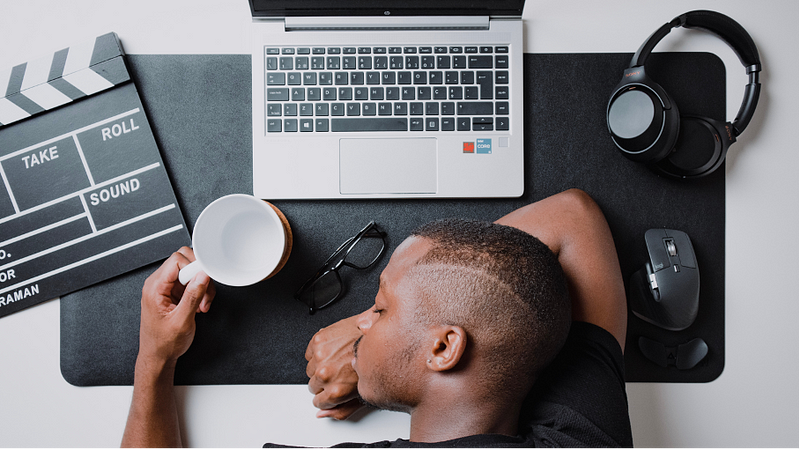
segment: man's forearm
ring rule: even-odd
[[[140,356],[136,363],[133,398],[132,403],[122,441],[121,447],[178,447],[182,445],[173,385],[174,379],[175,363],[150,361]]]

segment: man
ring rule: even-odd
[[[385,408],[411,413],[410,441],[378,442],[377,446],[437,443],[445,446],[632,445],[622,366],[627,317],[624,290],[612,237],[601,211],[584,192],[570,190],[514,211],[492,225],[466,221],[440,222],[424,226],[397,248],[382,275],[375,305],[360,315],[339,322],[317,333],[307,348],[309,386],[321,416],[343,419],[359,408],[362,400]],[[122,445],[171,445],[180,443],[174,400],[171,391],[175,360],[188,349],[194,330],[191,313],[207,310],[213,297],[207,277],[199,275],[184,290],[176,286],[177,270],[193,258],[191,250],[183,249],[167,261],[145,284],[142,301],[142,334],[136,368],[134,398]],[[569,292],[567,297],[559,264]]]

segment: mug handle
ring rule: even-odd
[[[195,260],[181,269],[179,273],[178,281],[183,285],[187,285],[196,274],[203,270],[203,268],[199,261]]]

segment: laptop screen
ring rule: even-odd
[[[463,0],[384,0],[380,1],[370,0],[250,0],[251,12],[254,17],[321,16],[425,16],[436,15],[476,15],[499,16],[521,16],[525,0],[475,0],[467,2]]]

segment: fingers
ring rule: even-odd
[[[205,300],[205,304],[206,311],[210,305],[210,299],[208,299],[208,292],[211,282],[210,278],[204,273],[200,271],[187,285],[175,310],[175,313],[180,315],[185,319],[193,319],[194,314],[201,309],[201,305]]]
[[[331,409],[348,402],[358,397],[357,387],[355,385],[335,384],[326,385],[325,388],[318,390],[312,401],[314,406],[322,410]]]
[[[330,409],[319,410],[316,415],[317,418],[330,418],[338,420],[345,420],[365,405],[358,399],[354,399]]]

